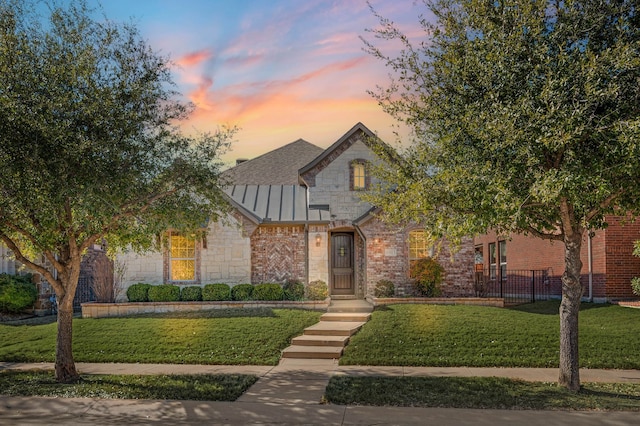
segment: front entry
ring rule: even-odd
[[[353,233],[336,233],[331,235],[331,295],[354,295],[354,237]]]

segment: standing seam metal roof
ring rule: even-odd
[[[230,197],[231,201],[257,223],[285,223],[330,222],[330,216],[328,209],[320,208],[309,208],[308,203],[307,188],[299,185],[233,185],[225,189],[225,193]]]

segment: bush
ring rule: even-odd
[[[395,290],[395,285],[389,280],[379,280],[376,284],[374,291],[375,297],[386,298],[394,296]]]
[[[129,286],[126,292],[127,297],[129,302],[149,302],[149,295],[148,297],[149,290],[152,286],[151,284],[143,283],[137,283]]]
[[[180,290],[179,286],[175,285],[165,284],[150,287],[148,293],[148,297],[150,302],[171,302],[180,301]]]
[[[283,286],[283,292],[285,300],[298,301],[304,299],[304,284],[298,281],[288,280]]]
[[[640,296],[640,278],[638,277],[634,277],[631,282],[631,284],[632,290],[635,295]]]
[[[255,286],[253,290],[252,296],[252,300],[272,301],[282,300],[284,293],[281,285],[276,283],[263,283]]]
[[[443,280],[444,273],[444,269],[435,259],[428,257],[429,258],[420,259],[414,262],[411,266],[410,276],[413,278],[413,287],[416,295],[426,297],[435,297],[440,296],[441,292],[440,286]]]
[[[202,291],[202,299],[206,301],[227,301],[232,300],[231,293],[231,289],[229,285],[222,283],[216,283],[214,284],[206,284]]]
[[[32,307],[37,299],[37,289],[31,280],[31,275],[19,276],[15,276],[4,273],[0,275],[0,311],[10,313],[18,313]]]
[[[327,285],[324,281],[320,280],[316,280],[309,283],[306,290],[306,298],[310,300],[325,300],[328,296],[328,289]]]
[[[181,289],[180,299],[183,301],[203,301],[202,292],[202,288],[198,286],[188,286]]]
[[[238,284],[231,288],[231,292],[232,300],[237,301],[244,301],[251,300],[254,287],[252,284]]]

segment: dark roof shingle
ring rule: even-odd
[[[252,159],[239,164],[223,172],[223,177],[234,185],[298,185],[298,170],[312,161],[325,150],[306,141],[300,139],[296,141]]]

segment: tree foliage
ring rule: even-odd
[[[87,248],[105,238],[111,248],[130,246],[139,249],[151,248],[159,235],[169,227],[180,230],[202,229],[207,220],[215,220],[226,205],[219,184],[220,154],[227,148],[233,129],[223,128],[213,134],[186,136],[176,126],[191,113],[192,106],[179,100],[171,76],[171,62],[154,51],[141,36],[135,26],[95,18],[84,1],[72,1],[67,7],[45,2],[49,12],[45,17],[34,12],[43,9],[43,2],[0,0],[0,182],[0,238],[14,253],[17,259],[45,277],[55,289],[59,303],[59,357],[70,358],[70,335],[64,351],[60,346],[61,335],[70,333],[70,318],[62,322],[61,317],[70,314],[78,277],[81,257]],[[66,371],[56,363],[58,380],[72,380],[77,376],[71,359]],[[68,324],[68,329],[61,333],[60,323]]]
[[[414,140],[398,170],[381,171],[387,184],[371,200],[384,209],[390,221],[420,220],[433,234],[453,238],[482,233],[492,228],[503,234],[517,232],[564,242],[566,271],[563,276],[563,302],[561,308],[561,356],[560,383],[572,389],[579,388],[577,341],[577,318],[582,288],[580,284],[580,249],[586,230],[606,227],[606,214],[638,212],[640,194],[640,144],[640,21],[636,2],[625,0],[519,0],[497,1],[471,0],[427,0],[421,21],[422,40],[411,40],[391,21],[379,15],[381,25],[373,31],[377,42],[365,41],[367,51],[386,62],[392,73],[391,83],[373,93],[385,110],[411,127]],[[390,40],[403,47],[398,55],[385,55],[384,46]]]

